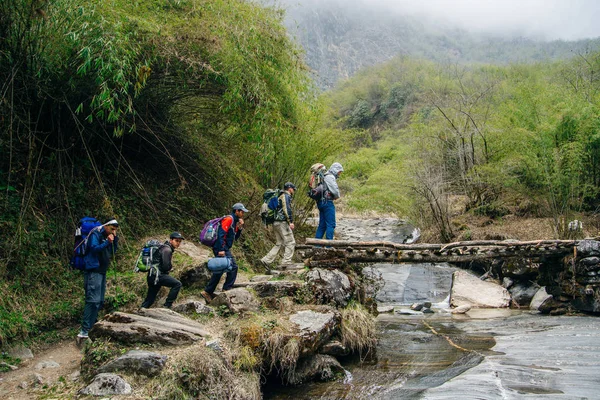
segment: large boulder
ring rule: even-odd
[[[165,365],[167,357],[156,353],[138,350],[130,350],[130,351],[114,360],[110,361],[106,364],[98,369],[98,373],[104,373],[124,371],[130,373],[134,373],[151,377],[157,375],[161,372]]]
[[[184,287],[205,287],[208,282],[212,277],[212,273],[208,270],[206,261],[200,265],[190,268],[186,270],[181,273],[179,279]]]
[[[482,281],[475,276],[465,271],[460,270],[454,272],[450,297],[450,304],[453,308],[468,304],[474,307],[485,308],[501,308],[509,306],[511,298],[509,292],[503,287],[497,284],[490,282]]]
[[[294,296],[298,290],[304,285],[302,282],[296,281],[268,281],[266,282],[259,282],[251,286],[255,291],[259,297],[277,297]]]
[[[131,386],[122,378],[118,375],[107,373],[101,373],[94,377],[93,381],[86,387],[80,390],[79,393],[83,395],[102,396],[125,395],[130,394],[132,390]]]
[[[91,339],[106,338],[124,343],[149,343],[167,345],[177,345],[194,343],[208,336],[208,332],[201,325],[170,310],[162,309],[143,309],[139,311],[145,315],[130,314],[118,312],[111,313],[102,320],[95,324],[89,334]]]
[[[301,349],[301,355],[314,354],[323,344],[327,342],[338,328],[341,321],[341,316],[337,311],[325,312],[325,313],[308,310],[304,310],[290,316],[289,320],[293,323],[297,325],[299,332],[297,336],[300,340]]]
[[[338,306],[344,307],[347,305],[352,293],[352,286],[348,277],[340,271],[336,270],[328,270],[316,268],[308,272],[306,279],[309,290],[314,296],[317,301],[322,304],[326,304],[333,303]]]
[[[299,361],[294,372],[289,379],[289,384],[297,385],[311,381],[318,381],[322,382],[334,380],[336,377],[344,374],[344,369],[336,359],[332,356],[318,354],[320,355],[310,356]]]
[[[224,291],[219,294],[211,301],[210,305],[213,307],[225,306],[233,313],[255,312],[258,311],[260,304],[256,298],[247,290],[243,288],[237,288],[226,291]]]
[[[540,288],[540,286],[534,283],[529,285],[522,283],[518,283],[508,288],[514,302],[520,306],[529,306],[533,297],[537,293]]]

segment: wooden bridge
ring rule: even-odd
[[[501,241],[492,240],[464,241],[445,244],[429,244],[425,243],[403,244],[381,241],[372,241],[358,242],[354,241],[314,239],[308,238],[305,246],[298,246],[298,250],[302,255],[307,265],[311,267],[334,267],[349,263],[374,263],[443,262],[460,263],[497,258],[523,258],[535,260],[548,257],[558,257],[572,255],[576,256],[576,247],[580,240],[548,240],[526,241],[507,240]]]

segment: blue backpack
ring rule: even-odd
[[[260,213],[263,224],[266,226],[274,223],[276,219],[276,215],[280,208],[279,205],[279,197],[283,191],[276,189],[267,189],[263,195],[263,203],[261,207]]]
[[[78,270],[85,270],[85,264],[84,257],[87,253],[87,244],[88,238],[91,232],[103,224],[95,218],[86,216],[80,220],[75,231],[75,240],[73,252],[70,262],[71,268]]]

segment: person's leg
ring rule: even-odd
[[[87,336],[92,327],[96,322],[99,310],[102,303],[103,283],[105,280],[105,275],[94,272],[85,272],[84,275],[85,301],[84,311],[82,320],[82,324],[80,332],[80,336]]]
[[[141,306],[143,308],[149,308],[152,306],[161,287],[160,284],[154,284],[155,280],[155,276],[148,274],[147,279],[148,291],[146,297]]]
[[[327,202],[320,201],[316,203],[319,211],[319,222],[316,233],[315,238],[320,239],[322,239],[325,234],[326,230],[326,225],[325,212],[323,208],[324,208],[327,203]]]
[[[294,260],[292,260],[296,243],[294,237],[293,233],[288,223],[282,223],[282,231],[284,246],[285,249],[282,261],[282,264],[292,264]]]
[[[175,301],[182,286],[181,282],[175,278],[169,275],[160,275],[159,281],[161,286],[169,287],[170,289],[169,293],[164,304],[164,307],[171,308],[174,301]]]
[[[222,272],[220,273],[215,273],[213,272],[211,277],[209,281],[204,290],[207,293],[212,296],[223,274]]]
[[[335,207],[334,203],[330,201],[327,204],[325,215],[326,225],[326,231],[325,236],[327,240],[333,240],[334,236],[334,232],[336,225],[336,216]]]
[[[286,223],[278,221],[273,224],[273,229],[276,239],[276,243],[269,252],[268,254],[261,259],[264,263],[268,264],[272,264],[275,260],[284,242],[284,238],[282,232],[282,227],[285,223],[286,226],[288,224]]]
[[[235,282],[237,276],[238,268],[237,264],[230,250],[229,250],[227,251],[226,252],[226,256],[230,258],[231,258],[231,260],[232,270],[227,272],[227,274],[225,282],[223,286],[224,291],[232,289],[233,285]]]

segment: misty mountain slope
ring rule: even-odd
[[[569,58],[578,53],[600,48],[600,39],[588,39],[569,42],[560,40],[546,42],[520,37],[507,38],[482,34],[474,34],[462,29],[419,20],[415,17],[407,16],[392,12],[386,13],[371,7],[360,6],[346,7],[342,3],[328,2],[300,5],[291,2],[286,7],[286,26],[306,50],[306,61],[315,73],[318,86],[324,89],[332,88],[338,80],[348,78],[361,68],[381,63],[398,55],[408,55],[440,62],[459,63],[481,63],[502,64],[545,61]]]

